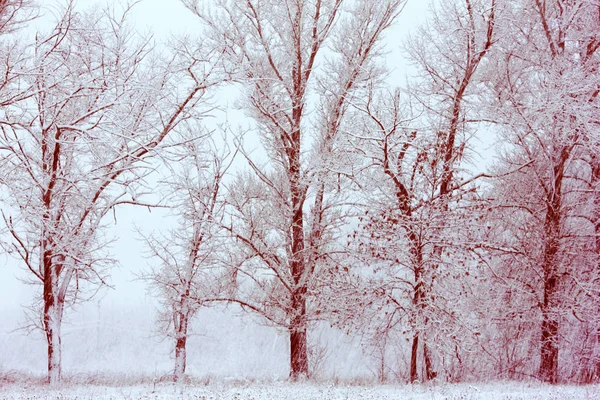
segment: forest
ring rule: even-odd
[[[197,313],[210,307],[231,307],[274,329],[286,339],[290,382],[317,380],[320,355],[310,333],[323,324],[353,338],[376,360],[372,379],[382,383],[537,381],[552,384],[598,384],[600,377],[600,5],[597,0],[452,0],[433,2],[423,24],[404,37],[388,36],[410,0],[178,0],[202,31],[200,35],[176,35],[164,43],[134,27],[130,17],[137,3],[58,1],[47,29],[36,23],[44,14],[42,0],[0,0],[0,253],[16,261],[36,294],[22,310],[28,321],[26,328],[44,334],[49,385],[63,381],[62,332],[66,315],[110,288],[112,271],[120,262],[110,251],[119,209],[167,210],[176,224],[140,233],[148,263],[140,277],[159,306],[155,326],[173,352],[169,379],[179,383],[187,379],[188,343]],[[412,71],[401,81],[390,78],[393,67],[384,56],[398,45]],[[222,117],[230,106],[243,115],[243,124],[235,124]],[[481,150],[481,140],[494,137],[492,149]],[[485,169],[475,165],[484,152]],[[234,93],[234,103],[222,101]]]

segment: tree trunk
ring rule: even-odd
[[[290,262],[290,270],[295,288],[291,291],[290,339],[290,378],[294,381],[308,377],[307,334],[306,307],[307,285],[307,275],[311,272],[306,270],[305,240],[303,206],[305,198],[305,191],[301,185],[300,160],[300,132],[299,123],[302,112],[300,107],[295,107],[293,113],[297,125],[292,134],[295,146],[289,150],[290,170],[289,168],[290,181],[291,203],[293,213],[291,222],[292,256]]]
[[[50,385],[55,385],[59,383],[61,379],[62,360],[61,349],[61,335],[60,331],[62,320],[62,315],[63,305],[58,295],[58,283],[53,270],[50,258],[46,255],[44,259],[45,268],[43,294],[44,309],[43,316],[44,328],[47,341],[47,380]]]
[[[61,321],[57,315],[56,309],[55,311],[53,307],[44,313],[45,328],[47,341],[47,355],[48,359],[47,370],[47,380],[50,385],[55,385],[59,383],[61,379],[62,360],[61,347],[61,336],[60,331]]]
[[[309,373],[308,368],[307,339],[306,312],[306,297],[301,291],[293,295],[292,306],[294,313],[289,330],[290,332],[290,378],[294,381],[308,377]]]
[[[540,359],[539,376],[544,382],[557,383],[558,377],[558,335],[559,323],[555,313],[556,293],[558,284],[557,267],[557,257],[561,232],[562,194],[562,187],[565,165],[570,156],[569,150],[563,147],[558,162],[553,169],[554,179],[552,189],[549,193],[544,227],[546,236],[544,247],[543,270],[544,285],[543,290],[543,301],[541,307],[542,319],[541,328]]]
[[[424,339],[423,350],[423,354],[425,366],[426,378],[427,380],[431,380],[436,378],[437,374],[433,369],[433,365],[432,364],[430,351],[425,340]]]
[[[558,356],[559,350],[557,342],[559,324],[556,320],[546,315],[544,315],[541,332],[541,359],[539,373],[541,379],[546,382],[554,384],[558,382]]]
[[[417,360],[418,352],[419,338],[419,334],[415,333],[413,337],[412,347],[411,351],[410,372],[410,382],[413,383],[418,380]]]
[[[415,267],[414,268],[414,274],[415,284],[413,302],[418,315],[423,315],[427,307],[427,297],[426,288],[423,275],[425,272],[422,265],[423,261],[423,254],[417,234],[412,233],[409,237],[411,244],[411,252],[414,258]],[[417,326],[417,331],[414,335],[411,351],[410,382],[415,382],[418,378],[418,361],[419,337],[422,333],[423,353],[423,361],[425,365],[425,375],[422,380],[424,381],[433,379],[438,375],[433,369],[430,352],[427,343],[424,332]],[[428,326],[428,318],[426,315],[423,320],[424,327]]]
[[[594,201],[594,214],[593,214],[595,222],[595,247],[597,259],[596,266],[596,276],[600,275],[600,264],[598,263],[600,260],[600,195],[599,188],[595,186]],[[592,172],[593,182],[597,185],[600,181],[600,158],[593,156],[592,161]],[[595,377],[592,378],[596,380],[600,379],[600,359],[597,359],[595,366]],[[597,348],[600,348],[600,326],[596,330],[596,344]],[[600,295],[597,295],[596,299],[596,303],[600,306]],[[598,312],[600,315],[600,309],[599,307]]]
[[[544,299],[542,307],[541,342],[541,349],[539,375],[542,380],[552,384],[557,383],[558,373],[558,355],[559,351],[558,344],[558,335],[559,323],[554,314],[552,300],[555,294],[556,289],[557,279],[549,265],[545,272],[544,291]]]
[[[387,333],[383,336],[382,340],[377,343],[377,345],[379,352],[379,362],[378,379],[380,384],[384,384],[387,380],[386,371],[386,355],[388,335]]]
[[[176,333],[175,354],[174,379],[175,382],[182,382],[185,374],[187,358],[187,350],[186,345],[187,343],[188,317],[185,313],[180,313],[177,317],[179,320]]]

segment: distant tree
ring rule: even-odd
[[[11,33],[13,33],[23,27],[37,16],[36,11],[37,7],[34,1],[30,0],[4,0],[0,2],[0,34],[5,35]]]
[[[240,175],[230,191],[228,209],[231,216],[230,234],[235,238],[238,261],[231,266],[235,271],[237,291],[222,301],[237,302],[244,308],[259,314],[275,325],[288,331],[290,339],[290,377],[296,379],[308,375],[307,332],[309,321],[317,317],[309,302],[319,294],[315,291],[319,273],[339,248],[340,226],[345,223],[342,205],[347,199],[340,186],[347,185],[337,146],[341,125],[350,101],[368,84],[381,78],[381,70],[374,61],[380,50],[382,35],[400,11],[405,1],[298,0],[279,2],[261,0],[245,1],[216,1],[217,8],[207,11],[194,0],[186,0],[185,4],[207,24],[209,37],[221,46],[226,45],[230,63],[241,65],[240,79],[245,91],[245,108],[254,121],[264,150],[263,158],[258,159],[244,151],[250,170]]]
[[[27,70],[22,70],[23,63],[27,55],[25,48],[19,35],[21,28],[25,27],[28,23],[36,17],[36,8],[32,2],[27,0],[5,0],[0,2],[0,106],[7,107],[33,94],[29,87],[19,84],[22,77],[27,74]]]
[[[106,215],[119,204],[144,204],[138,183],[150,172],[149,158],[156,154],[165,138],[185,119],[192,117],[207,88],[220,79],[212,75],[208,62],[215,54],[206,52],[201,59],[187,57],[183,50],[174,52],[170,59],[160,60],[154,55],[148,38],[139,37],[127,25],[128,8],[121,14],[115,10],[76,12],[73,3],[69,1],[55,26],[47,34],[39,32],[17,67],[28,73],[20,75],[17,86],[25,87],[29,94],[2,108],[0,143],[0,152],[3,160],[2,183],[12,207],[9,214],[2,213],[12,240],[5,246],[23,261],[34,282],[41,285],[42,293],[35,305],[48,343],[48,380],[53,385],[61,380],[61,325],[65,307],[90,298],[107,282],[110,266],[114,263],[106,249]]]
[[[226,259],[226,233],[223,228],[224,221],[225,191],[223,179],[235,156],[229,152],[224,144],[218,144],[207,134],[195,140],[185,142],[168,155],[164,154],[163,158],[169,158],[172,173],[164,184],[169,193],[167,197],[168,203],[178,218],[178,226],[166,234],[151,235],[145,238],[151,257],[160,261],[159,267],[143,275],[150,284],[150,289],[161,301],[159,320],[161,331],[175,341],[174,351],[175,356],[174,377],[176,382],[182,381],[185,373],[187,357],[186,347],[193,318],[203,304],[203,299],[214,298],[221,295],[223,270],[223,266]]]

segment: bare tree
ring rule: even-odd
[[[345,199],[334,178],[337,140],[349,100],[369,82],[379,79],[382,74],[373,60],[378,53],[382,34],[399,12],[405,1],[294,0],[289,2],[253,1],[217,1],[218,10],[206,13],[195,0],[183,2],[207,23],[212,40],[228,47],[229,62],[242,64],[240,78],[244,86],[247,112],[254,119],[265,153],[264,159],[257,159],[243,151],[251,169],[233,185],[230,197],[231,224],[228,229],[239,247],[239,262],[232,266],[236,271],[238,292],[222,301],[231,301],[260,314],[273,324],[288,331],[290,338],[290,377],[296,379],[308,375],[307,346],[307,331],[311,313],[309,301],[314,296],[315,280],[320,268],[330,257],[343,220],[340,205]]]
[[[76,12],[69,2],[60,19],[48,34],[38,33],[21,68],[29,73],[20,77],[19,84],[27,87],[31,95],[2,110],[0,147],[4,160],[2,181],[14,206],[10,215],[2,215],[13,240],[6,246],[23,261],[33,280],[43,288],[35,307],[39,313],[48,344],[48,380],[53,385],[61,380],[61,325],[65,306],[91,298],[107,281],[109,268],[113,263],[106,251],[106,215],[119,204],[144,204],[138,183],[150,172],[148,161],[182,120],[191,117],[207,89],[214,81],[207,63],[214,54],[202,54],[202,59],[184,57],[185,49],[162,61],[154,55],[148,38],[139,37],[127,25],[128,8],[122,13],[112,10],[85,12]]]
[[[476,199],[471,183],[478,177],[470,177],[463,172],[464,164],[477,116],[470,107],[481,81],[480,65],[494,42],[494,32],[497,7],[496,1],[466,1],[445,3],[433,13],[431,22],[408,42],[408,51],[417,68],[417,74],[402,101],[400,91],[392,92],[374,88],[364,102],[355,102],[355,134],[351,135],[351,143],[360,159],[361,172],[358,176],[367,205],[354,236],[363,264],[370,265],[373,274],[367,274],[374,300],[365,303],[385,313],[385,318],[379,319],[375,334],[395,328],[411,334],[409,379],[412,383],[418,379],[420,353],[424,367],[423,381],[433,379],[437,375],[431,353],[434,338],[452,337],[451,354],[457,353],[457,344],[466,337],[457,337],[457,332],[467,330],[457,319],[455,295],[462,294],[470,243],[468,230],[469,220],[468,204]]]
[[[22,43],[22,37],[19,36],[20,30],[36,17],[36,8],[33,3],[27,0],[6,0],[0,2],[0,90],[0,106],[5,107],[18,102],[33,94],[26,85],[20,85],[20,80],[27,71],[21,69],[24,61],[27,57],[25,47]]]
[[[4,35],[15,32],[34,19],[37,15],[36,10],[37,8],[34,2],[30,0],[4,0],[0,2],[0,33]]]
[[[594,208],[592,204],[597,193],[594,171],[598,148],[598,85],[600,8],[597,3],[585,1],[563,1],[551,2],[532,0],[516,2],[506,23],[507,39],[495,67],[499,72],[491,84],[495,119],[505,127],[508,150],[501,167],[506,170],[516,163],[527,164],[518,173],[497,182],[495,194],[507,220],[503,225],[507,231],[499,237],[507,247],[513,247],[515,255],[505,254],[497,273],[503,279],[508,280],[527,296],[529,304],[539,330],[539,368],[536,375],[544,381],[555,383],[560,379],[559,350],[569,351],[574,345],[569,337],[579,323],[597,323],[597,319],[584,309],[598,296],[593,283],[598,271]]]
[[[167,157],[172,166],[172,174],[165,183],[166,189],[171,193],[168,197],[169,203],[179,220],[177,228],[169,231],[168,235],[150,236],[145,239],[152,257],[160,261],[160,266],[142,276],[151,283],[150,289],[161,301],[159,320],[162,333],[174,339],[174,351],[175,357],[174,376],[175,382],[182,381],[185,373],[187,358],[186,346],[192,319],[203,304],[203,299],[219,297],[222,285],[223,264],[226,257],[224,223],[224,180],[226,173],[235,157],[235,153],[229,152],[226,144],[218,144],[207,134],[191,141],[187,140]]]

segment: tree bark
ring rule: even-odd
[[[175,355],[174,378],[174,382],[182,382],[186,371],[187,355],[187,346],[188,316],[184,313],[180,313],[177,317],[179,320],[176,332]]]
[[[411,252],[415,262],[414,273],[415,284],[413,302],[418,314],[422,314],[427,307],[426,300],[427,292],[426,294],[423,277],[424,271],[422,266],[423,260],[423,255],[418,236],[412,231],[409,236],[411,247]],[[419,343],[421,334],[421,330],[418,326],[414,335],[411,350],[410,378],[410,382],[416,382],[418,379],[418,357]],[[437,374],[433,371],[433,367],[431,361],[431,356],[424,335],[423,336],[423,361],[425,365],[425,375],[422,380],[424,381],[433,379]],[[427,326],[428,318],[424,317],[424,325]]]
[[[558,338],[559,322],[555,313],[556,292],[558,284],[557,267],[557,258],[561,227],[562,197],[562,187],[565,165],[570,156],[569,148],[563,148],[559,158],[553,169],[553,175],[552,190],[548,190],[547,208],[544,226],[546,238],[544,246],[543,271],[544,284],[543,291],[543,301],[541,305],[542,320],[541,327],[540,359],[539,376],[543,381],[554,384],[558,382]]]
[[[308,378],[309,373],[308,364],[307,341],[306,306],[306,299],[304,294],[301,292],[293,294],[292,305],[294,315],[292,318],[289,330],[290,334],[290,376],[291,380],[296,381],[301,379]]]
[[[419,334],[415,333],[413,337],[411,353],[410,370],[410,383],[414,383],[418,380],[417,361],[418,350],[419,338]]]
[[[55,385],[59,383],[61,379],[62,361],[61,336],[60,327],[61,329],[63,304],[58,294],[58,280],[53,267],[50,251],[45,251],[43,260],[44,264],[43,301],[43,318],[44,326],[47,342],[47,380],[50,385]]]
[[[558,335],[559,323],[553,310],[557,281],[556,273],[554,263],[555,256],[557,249],[555,244],[550,244],[546,250],[546,261],[544,267],[544,297],[542,305],[542,310],[540,361],[539,375],[542,380],[552,384],[557,383],[558,373],[558,355],[559,351],[558,342]],[[550,241],[555,243],[555,240]]]
[[[598,188],[594,187],[595,191],[594,196],[594,218],[595,222],[594,226],[595,230],[595,250],[598,258],[596,263],[596,275],[600,274],[600,264],[598,263],[598,259],[600,259],[600,192],[598,192]],[[597,185],[600,181],[600,158],[592,155],[592,182]],[[597,380],[600,379],[600,359],[597,359],[595,363],[595,376],[593,379]],[[600,349],[600,326],[596,330],[596,344]],[[600,296],[597,296],[596,301],[600,306]],[[600,307],[598,311],[600,314]]]
[[[423,350],[423,354],[425,366],[425,372],[427,381],[428,380],[432,380],[436,378],[437,374],[438,373],[433,370],[433,365],[432,363],[430,351],[425,340],[424,339]]]
[[[557,341],[559,324],[556,320],[545,313],[543,317],[541,332],[541,358],[539,374],[541,379],[546,382],[554,384],[558,382],[558,356],[559,350]]]
[[[308,377],[307,334],[306,307],[307,284],[306,280],[307,270],[305,248],[305,240],[303,207],[305,199],[305,189],[301,183],[300,152],[301,139],[300,122],[302,114],[302,104],[299,100],[293,111],[293,119],[296,123],[292,133],[293,146],[287,150],[289,163],[289,177],[292,213],[291,226],[291,242],[292,240],[290,267],[294,288],[291,294],[290,337],[290,378],[294,381]],[[296,93],[303,93],[300,89],[296,87]]]

